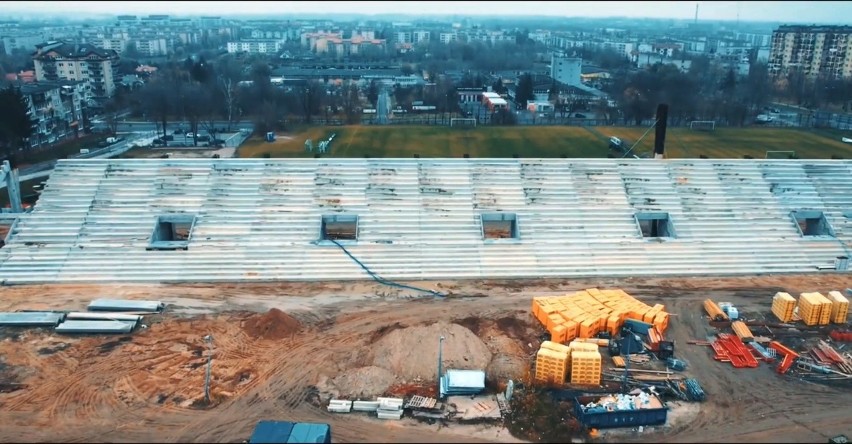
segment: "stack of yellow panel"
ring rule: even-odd
[[[601,355],[598,350],[590,351],[573,349],[571,352],[571,367],[570,380],[572,384],[595,385],[600,385],[602,370],[602,362]]]
[[[534,378],[538,382],[549,384],[564,384],[567,376],[569,365],[570,347],[550,341],[544,341],[540,349],[537,354],[536,361],[535,374]]]
[[[537,297],[533,299],[532,312],[542,325],[550,332],[552,342],[567,343],[576,338],[592,338],[605,331],[613,335],[619,332],[625,320],[629,318],[651,323],[662,333],[668,327],[669,315],[664,310],[664,306],[659,304],[651,307],[637,300],[622,290],[602,290],[594,288],[558,297]]]
[[[830,322],[838,324],[844,324],[847,322],[849,306],[849,300],[838,291],[830,291],[826,297],[831,301],[831,309]]]
[[[740,321],[734,321],[732,324],[732,329],[742,342],[746,343],[754,341],[754,337],[750,330],[744,322]]]
[[[831,301],[821,294],[816,292],[810,293],[801,293],[798,304],[799,308],[799,316],[805,324],[810,326],[819,325],[826,325],[830,322],[831,316]]]
[[[793,318],[794,311],[796,306],[796,299],[788,293],[782,292],[778,292],[773,298],[772,309],[772,313],[776,315],[777,318],[783,322],[790,322]]]

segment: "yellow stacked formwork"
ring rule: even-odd
[[[564,384],[568,373],[569,365],[570,347],[550,341],[545,341],[537,353],[534,379],[538,382],[549,384]]]
[[[622,290],[602,290],[593,288],[558,297],[533,297],[532,310],[535,317],[550,332],[552,341],[563,343],[569,342],[576,338],[587,338],[594,337],[605,331],[615,335],[621,328],[626,318],[634,319],[653,324],[660,333],[664,332],[668,326],[669,316],[664,310],[664,306],[660,304],[651,307],[637,300]]]
[[[788,322],[792,321],[794,312],[797,302],[795,298],[788,293],[784,292],[779,292],[773,297],[772,312],[777,318],[783,322]]]
[[[595,385],[600,385],[602,370],[602,360],[601,355],[598,350],[593,351],[579,350],[574,349],[571,353],[571,365],[570,380],[572,384]]]
[[[830,322],[838,324],[844,324],[847,322],[849,306],[849,300],[838,291],[830,291],[827,295],[827,299],[831,300],[831,309]]]
[[[798,304],[799,308],[799,316],[805,324],[809,326],[820,325],[827,325],[831,319],[831,301],[821,294],[816,292],[810,293],[801,293]]]

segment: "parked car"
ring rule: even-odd
[[[586,115],[585,115],[581,113],[575,113],[574,116],[576,118],[586,118]]]

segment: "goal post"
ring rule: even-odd
[[[704,131],[715,131],[716,121],[689,121],[689,127],[691,130]]]
[[[450,127],[463,127],[467,128],[471,127],[476,128],[476,118],[450,118]]]

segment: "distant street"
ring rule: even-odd
[[[141,121],[123,121],[117,125],[117,132],[152,132],[158,129],[157,123]],[[170,134],[179,128],[188,132],[190,126],[188,122],[168,122],[166,131]],[[254,125],[250,122],[231,123],[231,128],[236,130],[243,129],[252,129]],[[228,121],[218,121],[214,123],[216,128],[228,128]],[[203,131],[204,125],[199,125],[199,131]]]

